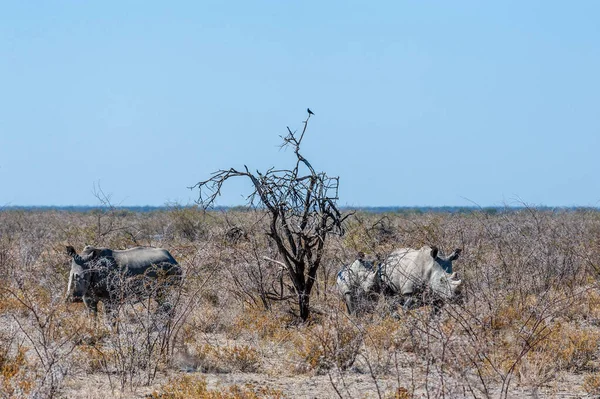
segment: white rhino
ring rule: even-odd
[[[438,248],[425,246],[420,249],[402,248],[391,253],[381,265],[381,283],[387,295],[398,297],[406,310],[418,306],[423,303],[433,304],[433,312],[437,313],[444,302],[460,302],[462,298],[461,290],[462,283],[452,271],[452,262],[459,257],[461,250],[457,249],[448,257],[439,256]],[[419,298],[428,297],[424,302]]]
[[[349,314],[356,314],[363,310],[369,299],[373,299],[374,295],[378,293],[380,284],[380,276],[377,270],[374,269],[373,263],[364,259],[364,254],[360,251],[357,258],[352,264],[341,269],[337,276],[336,283],[339,291],[344,298],[346,305]]]

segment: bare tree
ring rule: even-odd
[[[343,234],[342,224],[349,215],[342,216],[336,204],[338,197],[339,177],[331,177],[323,172],[317,172],[305,157],[301,155],[300,149],[311,115],[310,111],[299,136],[288,127],[287,134],[283,139],[282,148],[293,148],[296,159],[294,167],[290,169],[279,169],[271,168],[264,173],[257,171],[253,174],[246,165],[243,170],[232,169],[215,171],[211,178],[200,182],[191,187],[199,190],[198,203],[206,209],[213,204],[225,182],[231,178],[242,177],[249,178],[255,188],[248,198],[249,205],[265,207],[270,217],[270,226],[267,234],[275,242],[282,260],[281,265],[285,267],[293,284],[297,297],[301,319],[306,320],[309,315],[310,294],[316,279],[316,274],[322,260],[326,239],[329,234]]]

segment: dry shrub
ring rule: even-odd
[[[19,299],[11,295],[2,295],[2,293],[6,293],[8,291],[0,289],[0,314],[3,314],[20,310],[22,311],[24,309]]]
[[[405,339],[407,332],[403,320],[399,320],[391,317],[385,317],[367,325],[365,328],[366,336],[365,341],[365,345],[380,351],[388,351],[400,348]]]
[[[589,374],[584,377],[584,381],[583,386],[584,391],[590,395],[593,395],[593,397],[597,397],[597,395],[600,395],[600,373],[592,373],[594,374]]]
[[[293,320],[290,314],[284,314],[273,311],[267,311],[254,307],[248,307],[237,316],[233,324],[230,334],[236,338],[246,333],[250,332],[257,335],[261,339],[267,339],[277,341],[285,339],[290,335],[290,331],[285,327],[291,324]]]
[[[566,309],[561,315],[562,318],[571,322],[580,322],[583,320],[588,323],[597,327],[600,326],[600,292],[597,288],[597,282],[596,285],[591,277],[589,289],[585,289],[576,302],[570,307]]]
[[[389,216],[378,217],[376,221],[367,214],[360,213],[355,215],[348,224],[347,230],[343,240],[343,246],[348,249],[351,249],[354,254],[360,251],[365,253],[384,254],[391,252],[397,245],[399,237],[398,232],[399,228]]]
[[[284,397],[281,391],[262,387],[257,388],[249,384],[243,386],[233,385],[229,387],[215,390],[209,389],[205,380],[195,378],[191,376],[182,376],[171,380],[161,388],[159,392],[155,391],[151,396],[152,399],[280,399]]]
[[[323,318],[321,324],[313,324],[308,326],[300,327],[291,338],[296,356],[300,359],[300,363],[296,367],[298,371],[309,371],[313,370],[318,372],[336,368],[343,370],[347,369],[354,364],[363,342],[363,334],[351,320],[343,315],[334,315],[330,318]]]
[[[184,349],[186,353],[188,366],[190,366],[192,370],[211,373],[228,373],[232,369],[226,368],[219,356],[218,350],[212,345],[194,342],[185,345]]]
[[[349,248],[356,253],[360,251],[367,253],[372,253],[377,245],[375,237],[370,236],[362,220],[354,221],[349,225],[343,241],[344,247]]]
[[[107,353],[95,345],[87,345],[79,345],[74,351],[72,355],[73,362],[80,364],[87,373],[91,373],[103,371],[107,371],[108,367],[108,363],[113,356],[109,353]]]
[[[414,398],[414,395],[407,389],[403,387],[400,387],[390,394],[386,395],[386,399],[410,399]]]
[[[172,338],[172,331],[169,326],[168,315],[156,313],[149,307],[145,309],[131,306],[126,309],[126,314],[132,311],[131,320],[126,317],[117,318],[117,325],[106,338],[101,346],[96,345],[96,349],[100,350],[107,362],[106,373],[114,373],[118,376],[121,390],[127,388],[132,389],[141,385],[149,385],[156,377],[158,373],[166,370],[170,363],[172,351],[170,345]]]
[[[225,316],[229,317],[217,306],[204,306],[203,311],[192,313],[182,329],[184,342],[191,340],[193,336],[199,332],[208,333],[217,333],[229,330],[229,321]]]
[[[591,362],[597,358],[598,350],[598,344],[600,341],[600,331],[592,327],[578,326],[556,323],[548,337],[535,348],[535,353],[542,353],[559,369],[575,372],[585,371],[595,367]]]
[[[247,345],[236,345],[238,344],[218,346],[209,344],[203,344],[196,343],[188,345],[188,355],[193,361],[192,365],[196,370],[200,370],[204,372],[209,372],[228,373],[233,371],[248,372],[255,372],[259,370],[260,362],[260,357],[257,350]]]
[[[206,225],[206,214],[200,209],[193,207],[173,207],[169,215],[171,220],[172,233],[175,237],[190,241],[194,241],[200,239],[206,239],[208,235],[208,228]]]
[[[537,387],[546,385],[554,379],[558,370],[558,365],[554,362],[555,357],[552,353],[545,351],[535,351],[527,353],[520,362],[518,368],[518,373],[521,384],[526,386]]]
[[[388,316],[380,319],[376,319],[364,326],[364,352],[363,360],[368,363],[371,370],[380,373],[389,373],[397,366],[399,360],[405,363],[408,355],[415,351],[414,339],[411,339],[410,324],[406,319],[397,319]]]
[[[541,386],[552,379],[558,371],[580,372],[595,367],[593,361],[597,359],[598,344],[600,332],[596,327],[551,321],[560,314],[568,313],[568,309],[559,304],[576,304],[575,298],[548,291],[543,299],[536,295],[528,295],[523,297],[507,296],[504,301],[491,309],[483,319],[483,324],[469,325],[474,342],[479,342],[472,349],[480,352],[481,356],[471,358],[480,360],[479,369],[483,377],[502,380],[517,372],[522,384],[533,386]]]
[[[26,358],[27,349],[19,346],[15,353],[11,353],[10,345],[6,345],[7,341],[2,344],[0,344],[0,397],[4,399],[26,397],[31,393],[35,385],[35,381],[28,369],[30,366]]]
[[[229,365],[235,370],[243,372],[255,372],[259,369],[260,359],[259,354],[257,350],[247,345],[235,345],[232,347],[226,347],[221,349],[221,356],[226,362]]]
[[[50,288],[28,279],[23,279],[16,286],[4,289],[7,306],[4,307],[3,322],[0,326],[0,334],[5,341],[3,351],[6,359],[13,359],[12,366],[6,369],[7,373],[4,377],[19,378],[20,382],[11,386],[26,387],[34,397],[52,397],[58,392],[73,366],[70,355],[76,346],[82,327],[81,320],[70,316],[63,299],[54,294]],[[19,365],[19,372],[12,375],[16,365]]]

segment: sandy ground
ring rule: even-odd
[[[369,375],[354,371],[347,371],[343,376],[331,374],[317,375],[271,375],[259,373],[241,373],[235,372],[223,374],[193,372],[189,373],[179,372],[172,372],[167,375],[161,375],[151,386],[122,391],[117,387],[111,388],[111,384],[106,374],[81,375],[71,378],[59,395],[62,398],[94,399],[119,398],[146,398],[154,392],[170,378],[184,374],[206,380],[209,389],[218,389],[233,385],[244,386],[249,384],[255,387],[266,387],[280,391],[288,398],[308,399],[333,398],[392,398],[399,381],[396,376],[378,377],[376,383]],[[597,398],[587,395],[579,388],[583,379],[582,375],[566,374],[555,379],[542,389],[534,391],[513,384],[507,398]],[[415,398],[457,398],[472,397],[485,398],[484,394],[477,392],[475,396],[459,385],[444,396],[439,395],[434,382],[427,391],[424,379],[416,378],[414,382],[415,386]],[[402,375],[399,379],[401,384],[406,387],[411,387],[410,370],[401,370]],[[498,386],[489,393],[490,398],[498,398],[503,397]],[[452,381],[448,381],[448,386],[452,386]],[[112,385],[117,385],[114,380]]]

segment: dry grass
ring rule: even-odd
[[[309,323],[298,323],[296,301],[284,269],[265,258],[277,259],[276,250],[264,234],[265,220],[260,212],[203,213],[187,207],[149,213],[118,211],[71,212],[53,211],[0,211],[0,324],[0,398],[105,397],[108,390],[114,397],[193,398],[376,397],[386,398],[435,397],[496,397],[600,394],[600,294],[598,282],[600,267],[600,213],[593,211],[555,211],[528,209],[507,212],[378,214],[359,213],[349,220],[346,237],[330,239],[311,301],[313,313]],[[102,321],[94,326],[81,304],[64,304],[70,260],[62,253],[66,243],[81,249],[86,243],[117,248],[151,244],[169,249],[185,270],[185,283],[178,293],[177,311],[172,326],[157,318],[152,306],[127,304],[120,310],[117,330]],[[445,306],[440,317],[430,318],[428,308],[417,309],[394,319],[382,301],[373,313],[357,318],[347,316],[335,288],[335,273],[360,250],[381,259],[396,247],[417,247],[433,244],[448,251],[460,246],[465,250],[454,266],[466,284],[466,304]]]

